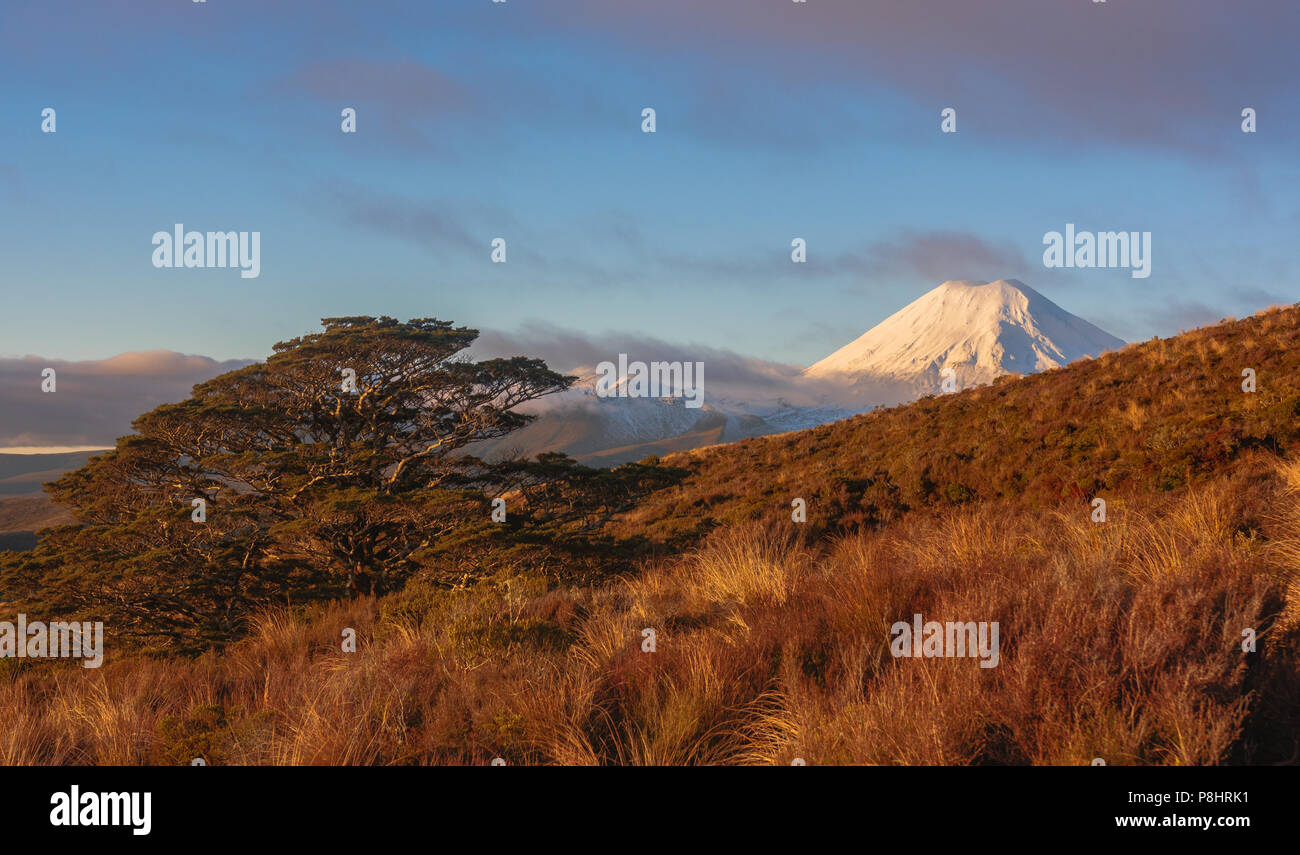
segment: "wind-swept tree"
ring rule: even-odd
[[[397,587],[418,564],[417,554],[460,524],[487,522],[491,498],[520,474],[520,464],[488,464],[464,453],[473,443],[506,435],[531,419],[515,407],[570,386],[574,379],[551,371],[541,360],[521,357],[473,361],[464,354],[478,332],[435,319],[324,318],[324,331],[277,344],[271,357],[196,386],[187,401],[159,407],[134,421],[136,434],[119,440],[116,449],[48,486],[55,500],[69,507],[80,524],[48,532],[36,550],[3,570],[0,600],[40,602],[46,609],[111,617],[121,633],[198,645],[231,637],[251,606],[271,600],[292,601],[311,596],[382,593]],[[579,470],[568,460],[567,479]]]

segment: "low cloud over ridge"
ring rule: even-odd
[[[102,360],[70,361],[31,356],[0,358],[0,448],[103,447],[112,446],[117,437],[130,433],[131,420],[163,403],[185,400],[195,384],[247,364],[249,360],[217,361],[207,357],[162,350],[125,352]],[[53,367],[57,378],[56,392],[42,393],[42,370]]]

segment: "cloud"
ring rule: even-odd
[[[715,358],[728,379],[762,383],[763,378],[799,371],[798,367],[740,355],[734,352],[699,343],[676,343],[637,332],[611,332],[592,334],[542,321],[536,321],[523,325],[515,332],[485,330],[473,346],[473,355],[482,358],[524,355],[541,358],[557,370],[568,371],[593,366],[602,361],[616,359],[619,353],[628,353],[632,359],[673,360]]]
[[[703,362],[707,402],[773,405],[779,401],[792,406],[857,406],[863,400],[863,388],[848,390],[841,383],[802,376],[803,366],[771,361],[704,344],[673,342],[635,332],[588,333],[543,322],[532,322],[512,332],[484,330],[470,352],[477,359],[523,355],[543,359],[553,370],[583,376],[590,375],[601,361],[617,362],[620,354],[627,354],[628,360]],[[572,397],[555,396],[553,400],[542,399],[535,411],[574,404]],[[893,400],[898,393],[882,387],[879,398]]]
[[[1227,289],[1227,293],[1233,301],[1248,308],[1252,308],[1256,311],[1274,306],[1284,306],[1293,304],[1295,301],[1276,292],[1259,287],[1246,285],[1234,287]]]
[[[575,227],[593,232],[616,243],[623,253],[623,262],[618,268],[596,265],[573,258],[549,259],[538,254],[520,255],[532,268],[601,285],[613,281],[652,285],[667,281],[695,280],[743,285],[748,293],[812,279],[844,280],[859,288],[864,279],[919,281],[932,287],[950,279],[975,279],[990,281],[1005,278],[1028,278],[1042,271],[1011,243],[988,240],[968,231],[898,228],[882,238],[841,249],[815,240],[810,244],[807,261],[800,265],[791,264],[791,246],[783,240],[771,244],[709,256],[651,246],[636,217],[625,212],[606,211],[599,220],[583,220]]]
[[[194,385],[252,362],[248,360],[217,361],[203,356],[156,350],[123,353],[103,360],[69,361],[29,356],[0,359],[0,450],[58,450],[111,447],[117,437],[130,433],[133,419],[161,404],[187,399]],[[831,381],[803,377],[801,366],[761,359],[705,344],[673,342],[635,332],[610,332],[597,335],[536,321],[512,332],[485,330],[470,352],[475,359],[521,355],[542,358],[555,370],[589,376],[600,361],[616,362],[622,352],[631,360],[703,362],[707,404],[759,414],[792,407],[841,407],[858,410],[865,400],[863,386],[850,389]],[[546,398],[527,408],[540,413],[590,405],[579,392]],[[870,403],[901,400],[902,393],[884,386],[869,395]],[[57,391],[41,392],[42,370],[52,367],[57,373]]]
[[[396,61],[376,61],[357,58],[328,62],[314,62],[300,67],[281,81],[280,87],[286,90],[301,92],[323,101],[349,103],[359,100],[376,104],[395,110],[430,117],[470,109],[475,102],[468,90],[453,78],[424,63],[412,60]]]
[[[206,357],[158,350],[122,353],[109,359],[71,362],[30,356],[0,359],[0,447],[111,446],[116,438],[129,433],[131,420],[161,404],[186,400],[195,384],[247,364],[249,360],[216,361]],[[42,371],[48,367],[56,370],[56,392],[41,392]]]
[[[794,277],[849,278],[856,283],[864,279],[917,279],[932,286],[951,279],[978,279],[986,281],[1027,275],[1036,270],[1019,250],[1009,243],[995,243],[968,232],[956,231],[901,229],[882,239],[838,252],[824,245],[810,246],[808,261],[797,269],[790,264],[790,247],[768,248],[742,256],[709,258],[670,253],[656,257],[646,256],[646,263],[657,262],[666,272],[699,276],[714,280],[737,281],[750,286]]]
[[[1186,331],[1217,323],[1230,318],[1244,318],[1269,307],[1291,305],[1293,300],[1266,289],[1251,285],[1224,284],[1214,290],[1213,301],[1191,297],[1161,299],[1158,303],[1148,304],[1126,315],[1103,313],[1100,320],[1111,325],[1118,330],[1133,330],[1130,340],[1137,340],[1151,334],[1170,336]]]
[[[1205,151],[1219,150],[1235,127],[1243,105],[1266,110],[1277,121],[1280,140],[1297,124],[1289,105],[1297,80],[1293,34],[1300,29],[1300,7],[1287,0],[1244,0],[1230,5],[1214,0],[1148,0],[1142,3],[1045,3],[1040,0],[998,0],[989,4],[930,0],[882,4],[848,0],[755,5],[751,0],[660,0],[652,5],[634,0],[558,0],[568,14],[536,13],[535,26],[587,32],[607,44],[613,39],[628,49],[678,53],[707,47],[712,62],[777,74],[795,90],[833,70],[845,83],[886,85],[923,103],[938,106],[956,106],[965,131],[985,137],[1080,142],[1110,141]]]
[[[326,210],[335,211],[346,225],[409,242],[430,251],[450,248],[488,252],[489,240],[485,237],[476,237],[463,225],[460,214],[454,214],[389,193],[375,191],[353,184],[334,182],[327,194]]]
[[[1202,302],[1191,300],[1178,300],[1172,299],[1145,311],[1144,315],[1152,328],[1164,331],[1169,335],[1216,323],[1226,318],[1226,314],[1217,309]]]
[[[445,154],[447,149],[438,132],[438,124],[453,120],[460,124],[480,112],[478,106],[482,100],[472,89],[446,73],[418,60],[376,60],[351,58],[342,60],[309,62],[273,84],[269,90],[278,96],[305,96],[331,105],[335,116],[345,106],[357,109],[358,129],[374,129],[384,137],[415,151],[439,150]]]
[[[841,267],[850,267],[868,277],[916,277],[935,285],[951,279],[975,279],[990,281],[1027,274],[1031,266],[1021,252],[1010,244],[995,244],[969,232],[901,230],[889,239],[876,242],[859,255],[850,253],[834,262]]]

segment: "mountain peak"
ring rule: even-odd
[[[924,394],[940,389],[942,370],[953,367],[960,387],[987,383],[1003,373],[1028,373],[1059,367],[1077,359],[1124,346],[1124,342],[1065,310],[1018,279],[1000,279],[989,283],[975,280],[952,280],[942,283],[845,346],[808,368],[807,376],[838,380],[852,386],[877,386],[883,382]]]

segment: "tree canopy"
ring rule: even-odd
[[[200,647],[236,636],[249,611],[260,604],[392,591],[453,544],[474,557],[479,543],[520,528],[493,524],[491,499],[509,495],[536,539],[550,522],[586,532],[636,494],[664,482],[665,474],[654,466],[623,467],[617,474],[580,467],[562,455],[489,463],[467,453],[476,442],[505,435],[531,420],[517,406],[569,387],[575,378],[552,372],[541,360],[522,357],[474,361],[464,353],[479,333],[432,318],[348,317],[323,319],[324,331],[277,344],[270,358],[197,385],[188,400],[159,407],[134,421],[135,434],[119,439],[116,449],[46,487],[56,501],[70,508],[78,524],[47,531],[37,549],[0,566],[6,598],[53,612],[105,618],[119,634],[157,645]]]

